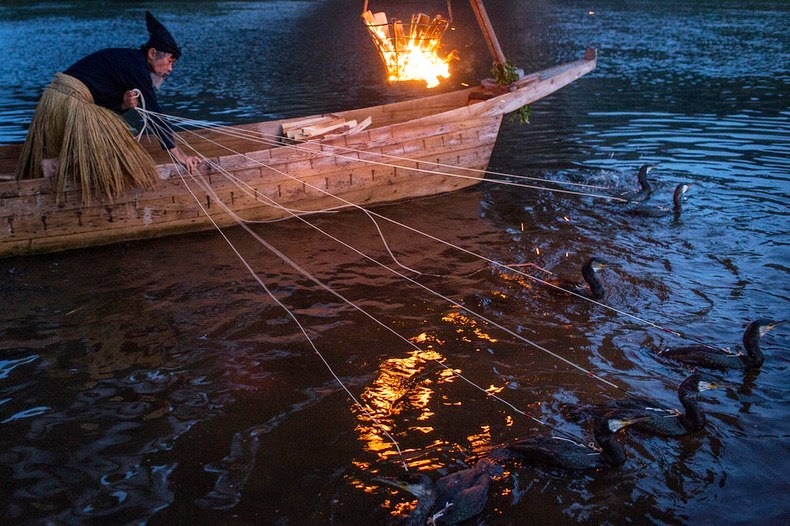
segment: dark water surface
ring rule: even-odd
[[[358,410],[285,311],[273,302],[216,232],[35,257],[0,260],[3,308],[0,314],[0,505],[3,523],[379,524],[407,508],[410,499],[372,483],[373,476],[402,473],[396,449],[381,429],[395,436],[411,469],[436,475],[459,469],[489,447],[517,436],[552,434],[552,427],[590,441],[590,428],[565,416],[566,405],[622,397],[622,392],[538,349],[530,341],[629,391],[678,407],[675,388],[689,370],[658,360],[648,348],[689,343],[664,328],[738,350],[745,324],[758,317],[788,319],[790,148],[788,3],[777,1],[637,1],[488,1],[488,10],[508,59],[528,71],[577,58],[589,44],[599,48],[599,69],[533,107],[532,125],[504,123],[490,168],[499,172],[603,186],[597,192],[629,189],[639,164],[656,161],[654,201],[669,203],[676,183],[693,182],[681,218],[633,219],[614,201],[485,183],[471,190],[376,209],[380,213],[489,259],[573,273],[594,253],[623,266],[603,271],[609,308],[564,296],[427,237],[382,222],[387,242],[402,264],[424,273],[416,276],[394,265],[371,222],[357,211],[314,218],[312,222],[375,258],[509,330],[482,321],[296,221],[255,227],[267,241],[378,320],[380,325],[307,279],[237,228],[227,234],[274,295],[299,319],[325,360],[370,413]],[[152,8],[186,50],[160,99],[169,113],[230,124],[373,105],[422,93],[420,86],[388,86],[358,18],[362,2],[326,1],[245,2],[5,2],[0,5],[0,143],[21,142],[40,91],[55,72],[101,46],[137,46],[145,39],[143,11]],[[727,386],[702,396],[709,423],[703,432],[672,440],[622,433],[629,462],[621,469],[587,475],[510,465],[492,487],[487,507],[473,524],[609,523],[786,524],[790,517],[789,326],[782,326],[763,338],[766,363],[758,373],[720,373]],[[491,63],[467,3],[456,1],[448,43],[462,54],[444,91],[487,75]],[[546,424],[537,423],[460,379],[440,362]]]

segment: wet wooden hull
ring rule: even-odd
[[[50,252],[205,230],[235,224],[238,220],[267,221],[354,205],[366,206],[453,191],[479,183],[492,153],[503,116],[550,94],[595,68],[595,54],[590,52],[583,59],[524,77],[512,90],[474,88],[402,102],[335,113],[349,120],[372,117],[372,125],[359,133],[294,144],[272,141],[282,130],[282,125],[295,119],[236,126],[220,131],[181,132],[181,136],[197,151],[210,159],[193,178],[165,159],[157,143],[146,146],[158,164],[162,180],[153,190],[136,189],[114,202],[100,201],[84,206],[78,185],[68,187],[62,202],[57,204],[48,179],[9,180],[21,146],[0,146],[0,228],[0,257]],[[263,145],[249,136],[257,133],[272,144]],[[244,134],[243,138],[228,137],[227,133]]]

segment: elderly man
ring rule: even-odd
[[[104,49],[82,58],[62,73],[58,73],[42,95],[33,118],[17,167],[16,176],[20,180],[50,175],[59,200],[68,176],[80,178],[84,204],[89,203],[94,192],[111,199],[134,186],[151,187],[158,179],[155,164],[147,153],[135,140],[121,114],[143,102],[146,109],[156,113],[161,112],[155,92],[172,70],[182,52],[170,33],[150,12],[146,12],[146,22],[150,38],[140,49]],[[172,132],[161,119],[153,117],[153,130],[163,147],[192,173],[199,163],[199,158],[185,154],[175,143]]]

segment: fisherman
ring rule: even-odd
[[[145,109],[158,114],[161,110],[155,93],[170,74],[181,52],[170,32],[147,10],[145,17],[150,39],[138,49],[112,48],[98,51],[83,58],[55,77],[42,94],[28,132],[16,170],[17,180],[51,176],[56,194],[61,201],[68,173],[81,179],[83,204],[90,203],[93,191],[111,199],[136,186],[152,187],[158,179],[158,173],[153,160],[133,136],[121,114],[142,104]],[[163,147],[192,174],[200,161],[198,157],[187,155],[175,144],[172,132],[160,118],[153,116],[149,124]]]

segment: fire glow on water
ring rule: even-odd
[[[449,20],[437,14],[433,19],[423,13],[412,16],[411,23],[407,25],[398,20],[388,21],[386,15],[381,12],[373,14],[367,10],[362,16],[371,37],[386,67],[389,82],[410,81],[425,81],[428,88],[439,86],[439,77],[450,78],[449,62],[457,57],[455,50],[442,58],[439,53],[442,38],[449,25]]]

